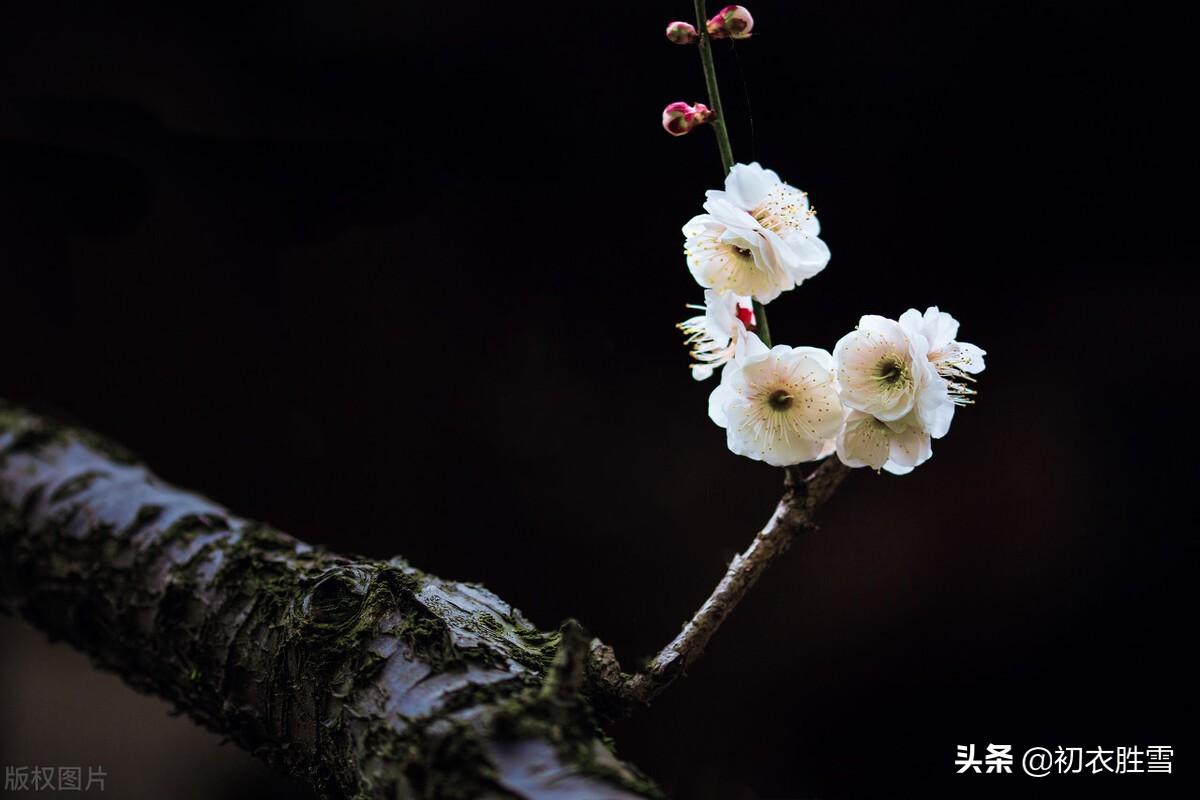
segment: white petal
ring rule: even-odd
[[[929,433],[931,437],[936,439],[941,438],[947,434],[952,422],[956,406],[953,402],[946,401],[927,408],[921,415],[922,425]]]
[[[765,353],[760,352],[737,360],[737,364],[746,383],[752,386],[764,386],[775,382],[775,377],[779,371],[779,359],[781,350],[786,352],[791,350],[785,345],[777,345]],[[757,339],[756,334],[748,334],[747,339],[752,335]]]
[[[932,369],[932,365],[927,363],[918,365],[925,372],[918,390],[913,411],[918,421],[911,426],[928,431],[933,438],[940,438],[948,432],[953,417],[955,406],[949,391],[949,383]]]
[[[975,345],[963,342],[957,342],[957,356],[955,360],[955,366],[967,373],[974,374],[981,372],[986,368],[984,359],[986,352]]]
[[[851,411],[836,439],[836,451],[840,460],[848,466],[855,467],[869,466],[878,471],[888,459],[890,444],[890,435],[885,426],[880,426],[874,418],[861,412]]]
[[[723,198],[714,196],[707,200],[703,207],[717,222],[726,226],[743,230],[747,232],[757,232],[764,229],[747,210],[740,208]]]
[[[794,233],[784,237],[784,242],[793,254],[792,265],[790,269],[794,282],[799,283],[818,274],[829,262],[831,255],[829,248],[824,241],[815,236],[808,236]]]
[[[749,164],[734,164],[725,180],[725,192],[732,203],[748,211],[754,209],[762,200],[771,188],[781,183],[779,176],[773,171],[762,168],[756,161]]]
[[[834,369],[834,358],[830,352],[820,348],[804,346],[792,348],[793,355],[802,356],[813,359],[823,369],[831,373]]]
[[[719,224],[710,214],[702,214],[693,217],[683,226],[681,230],[684,236],[688,238],[703,235],[710,226]]]
[[[736,330],[742,326],[737,316],[737,305],[740,298],[736,295],[728,294],[720,294],[710,289],[704,292],[705,300],[705,321],[710,335],[719,342],[726,344],[733,338]]]
[[[893,432],[890,438],[889,461],[897,466],[911,468],[919,465],[930,458],[932,454],[930,435],[917,429],[911,429],[903,433],[897,433]]]
[[[920,334],[924,328],[924,319],[918,309],[910,308],[903,313],[898,319],[898,323],[908,334]]]
[[[708,413],[713,422],[722,428],[727,427],[728,420],[726,411],[726,407],[736,396],[731,388],[730,384],[737,369],[732,365],[728,365],[722,374],[721,381],[710,394],[708,404]]]
[[[784,467],[819,459],[824,444],[823,440],[811,440],[793,436],[785,438],[775,439],[762,443],[760,459],[766,463],[778,467]]]
[[[948,313],[942,312],[935,306],[931,306],[926,311],[923,318],[925,326],[924,334],[930,341],[931,349],[937,350],[946,346],[956,338],[959,328],[959,322]]]
[[[735,359],[739,365],[743,365],[761,360],[769,355],[769,350],[755,332],[747,332],[745,336],[739,338]]]

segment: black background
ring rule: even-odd
[[[631,664],[669,639],[770,512],[780,472],[731,455],[704,412],[709,388],[691,381],[675,324],[701,296],[684,267],[679,229],[721,177],[710,130],[672,140],[658,126],[666,102],[704,99],[698,56],[660,33],[691,4],[304,2],[239,6],[6,3],[0,34],[0,394],[102,431],[135,449],[163,476],[311,541],[380,558],[399,552],[432,573],[484,582],[546,628],[575,615]],[[723,628],[700,663],[647,713],[613,730],[620,750],[679,798],[1178,795],[1196,766],[1193,488],[1196,418],[1194,135],[1184,127],[1194,105],[1194,22],[1142,2],[921,4],[829,1],[755,3],[758,37],[717,51],[735,150],[811,193],[834,257],[824,273],[770,306],[777,341],[829,347],[863,315],[936,304],[962,320],[962,337],[989,350],[979,405],[960,413],[930,462],[905,479],[857,471],[824,512],[821,533],[799,542]],[[8,763],[72,763],[190,725],[155,707],[137,717],[114,713],[95,742],[60,716],[86,718],[136,703],[131,692],[108,682],[52,715],[37,712],[63,691],[33,676],[61,667],[62,687],[90,680],[88,666],[7,624],[1,738]],[[954,776],[956,743],[1032,745],[1174,745],[1176,776]],[[262,796],[296,789],[241,762],[204,784],[232,752],[208,738],[165,754],[160,785],[118,763],[109,796]]]

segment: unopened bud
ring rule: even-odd
[[[675,21],[668,24],[666,31],[666,36],[672,43],[683,45],[695,43],[698,39],[698,33],[696,29],[692,24],[682,21]]]
[[[673,136],[680,136],[684,135],[697,125],[707,122],[711,116],[711,112],[705,105],[698,103],[693,106],[685,102],[679,101],[670,104],[663,110],[662,123],[665,130]]]
[[[711,38],[721,38],[744,39],[750,37],[754,22],[750,12],[745,7],[738,5],[728,5],[707,21],[707,31]]]

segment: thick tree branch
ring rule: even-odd
[[[17,611],[53,636],[64,639],[140,689],[162,696],[198,720],[281,769],[309,781],[323,796],[366,798],[509,798],[626,800],[658,795],[653,786],[603,745],[587,702],[579,693],[587,637],[575,622],[556,634],[539,631],[515,609],[482,587],[428,576],[400,559],[378,561],[328,554],[265,526],[235,517],[219,505],[161,482],[127,454],[89,433],[64,428],[0,402],[0,608]]]
[[[829,458],[805,478],[796,467],[788,468],[784,494],[766,526],[757,534],[747,550],[735,557],[713,592],[675,638],[652,659],[644,669],[632,675],[622,675],[610,668],[606,677],[597,669],[598,681],[628,705],[646,704],[665,689],[699,657],[711,637],[772,562],[784,553],[798,534],[814,528],[813,518],[817,509],[826,501],[850,471],[835,458]],[[601,661],[612,658],[612,652],[598,645],[594,649],[594,657]]]

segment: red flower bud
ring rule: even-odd
[[[693,106],[680,100],[665,107],[662,117],[662,125],[667,132],[675,137],[684,135],[697,125],[707,122],[711,116],[711,112],[705,105],[698,103]]]
[[[672,43],[683,45],[695,43],[698,39],[698,34],[696,29],[692,24],[682,21],[675,21],[668,24],[666,31],[666,36]]]
[[[744,326],[748,331],[755,332],[756,330],[755,316],[752,307],[748,307],[740,304],[736,305],[736,317]]]
[[[745,7],[738,5],[728,5],[707,21],[707,30],[711,38],[721,38],[744,39],[750,37],[754,22],[750,12]]]

